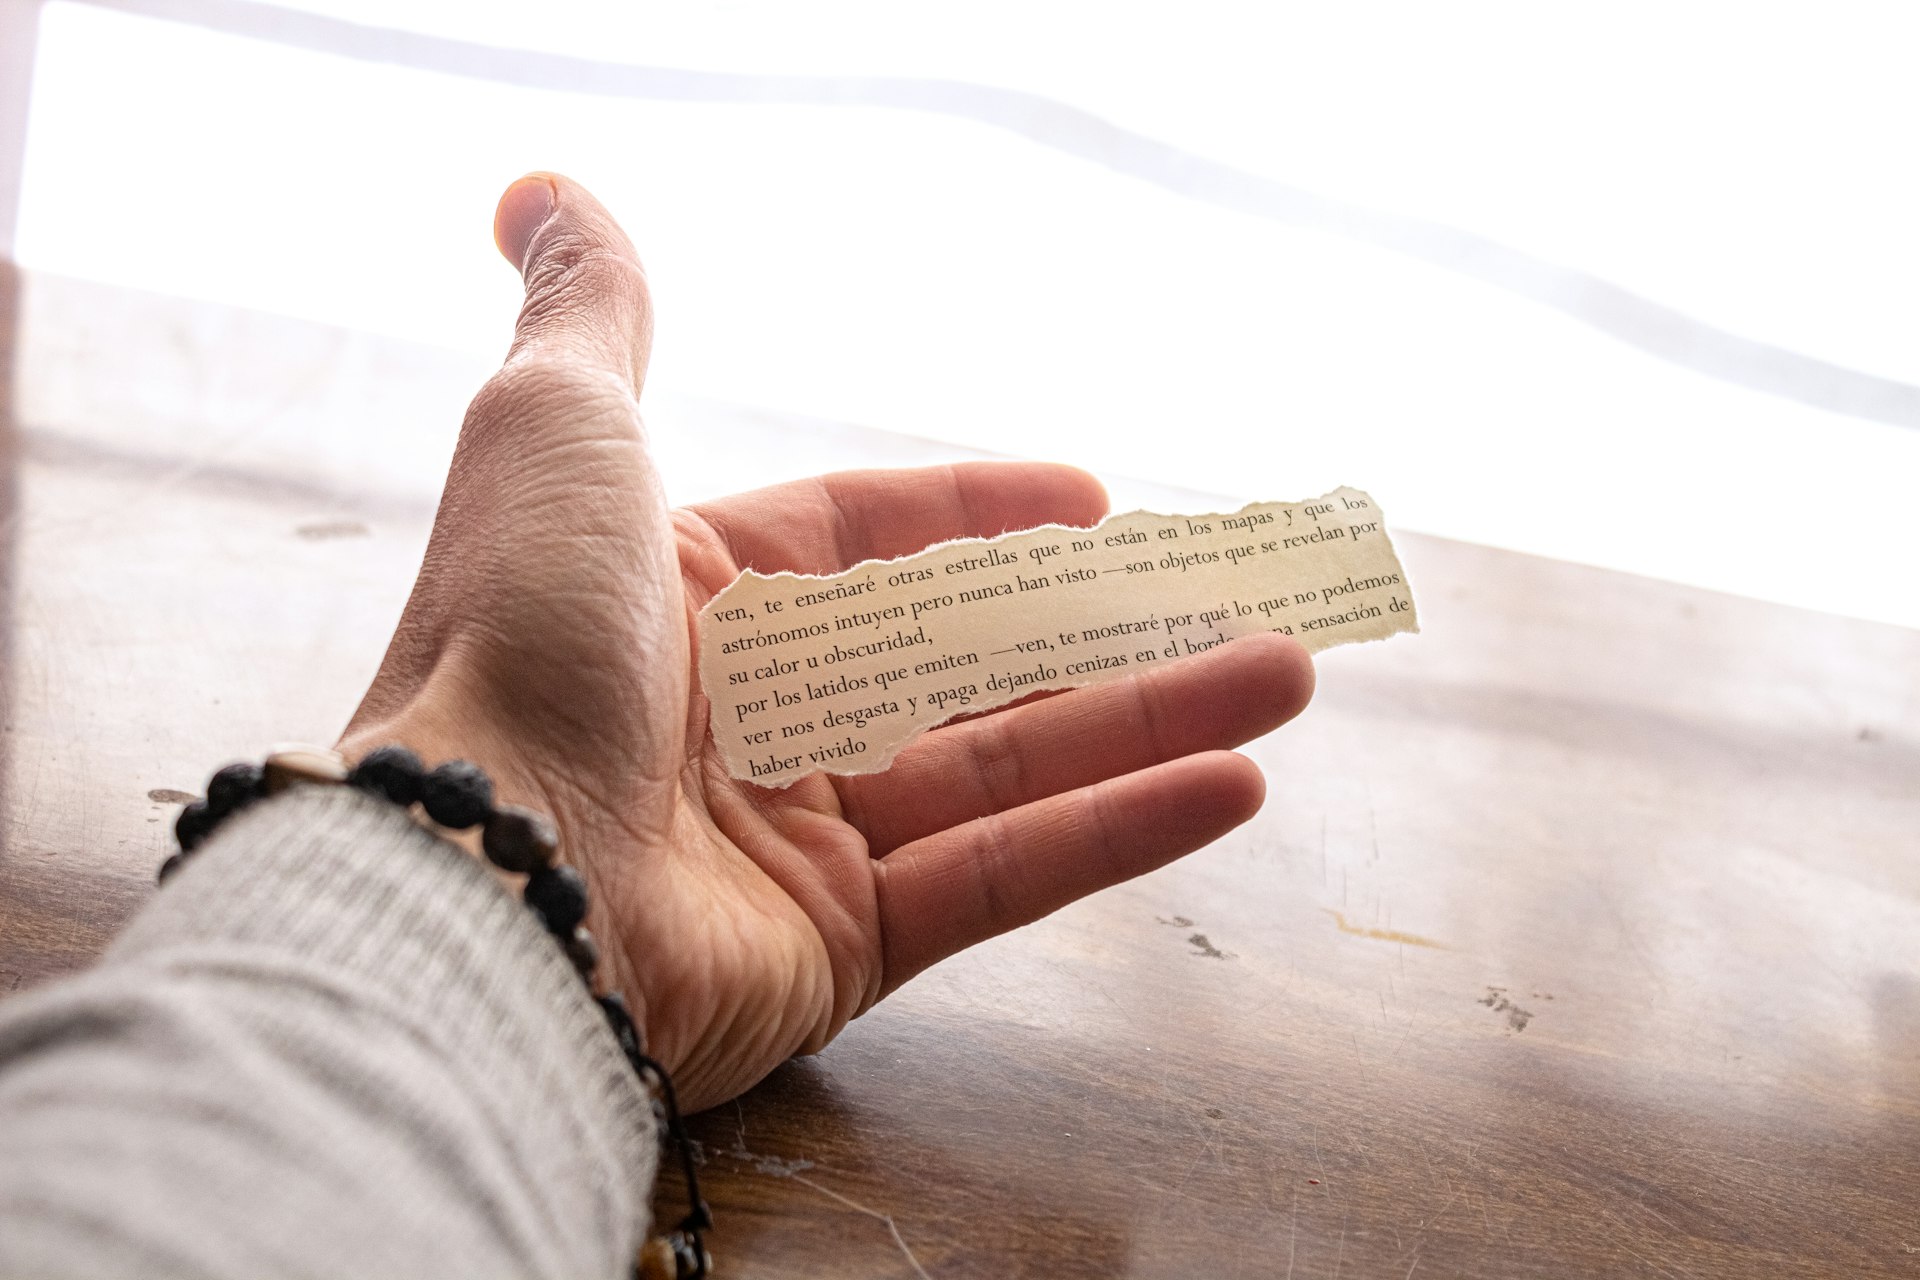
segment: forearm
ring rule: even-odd
[[[416,827],[393,808],[346,788],[301,789],[234,817],[138,918],[91,973],[0,1006],[0,1274],[194,1276],[608,1276],[624,1274],[643,1230],[656,1150],[648,1100],[569,963],[538,923],[480,864]]]

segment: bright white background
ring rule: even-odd
[[[1920,430],[1833,414],[1669,364],[1525,298],[1347,236],[1229,212],[972,120],[885,107],[669,104],[535,90],[313,53],[79,3],[51,3],[41,19],[17,257],[30,268],[264,310],[491,356],[502,348],[518,285],[488,240],[493,200],[523,170],[556,168],[591,185],[625,222],[648,264],[660,317],[651,389],[1063,460],[1237,498],[1296,498],[1345,482],[1372,489],[1397,525],[1822,609],[1920,626]],[[635,64],[740,72],[938,77],[1022,90],[1070,103],[1131,130],[1343,202],[1460,228],[1641,294],[1712,327],[1902,383],[1920,381],[1920,175],[1910,133],[1920,113],[1914,22],[1906,5],[1619,4],[1581,12],[1537,4],[1101,5],[974,4],[937,16],[900,4],[435,4],[417,0],[313,0],[302,8],[379,26]]]

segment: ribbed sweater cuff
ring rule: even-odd
[[[105,965],[205,967],[229,962],[336,989],[376,1018],[399,1020],[434,1047],[453,1087],[468,1089],[491,1122],[486,1140],[500,1143],[528,1179],[527,1193],[552,1200],[558,1230],[606,1240],[628,1257],[645,1225],[657,1148],[650,1102],[572,966],[536,918],[475,858],[421,828],[394,806],[347,787],[300,787],[230,818],[111,947]]]

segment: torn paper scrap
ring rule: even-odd
[[[988,710],[1036,691],[1112,681],[1261,630],[1292,634],[1311,651],[1418,630],[1414,600],[1376,504],[1364,492],[1343,487],[1311,502],[1253,504],[1233,514],[1186,516],[1136,512],[1111,517],[1092,530],[1052,525],[995,538],[954,541],[899,560],[866,562],[831,577],[746,573],[712,600],[698,617],[699,671],[711,708],[711,731],[733,776],[780,787],[814,772],[853,774],[880,771],[916,734],[960,715]]]

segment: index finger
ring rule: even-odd
[[[1074,467],[1036,462],[966,462],[926,468],[848,471],[775,486],[688,507],[722,539],[738,568],[767,573],[833,574],[866,560],[898,558],[956,538],[988,537],[1047,524],[1091,526],[1107,515],[1105,488],[1090,474]]]

